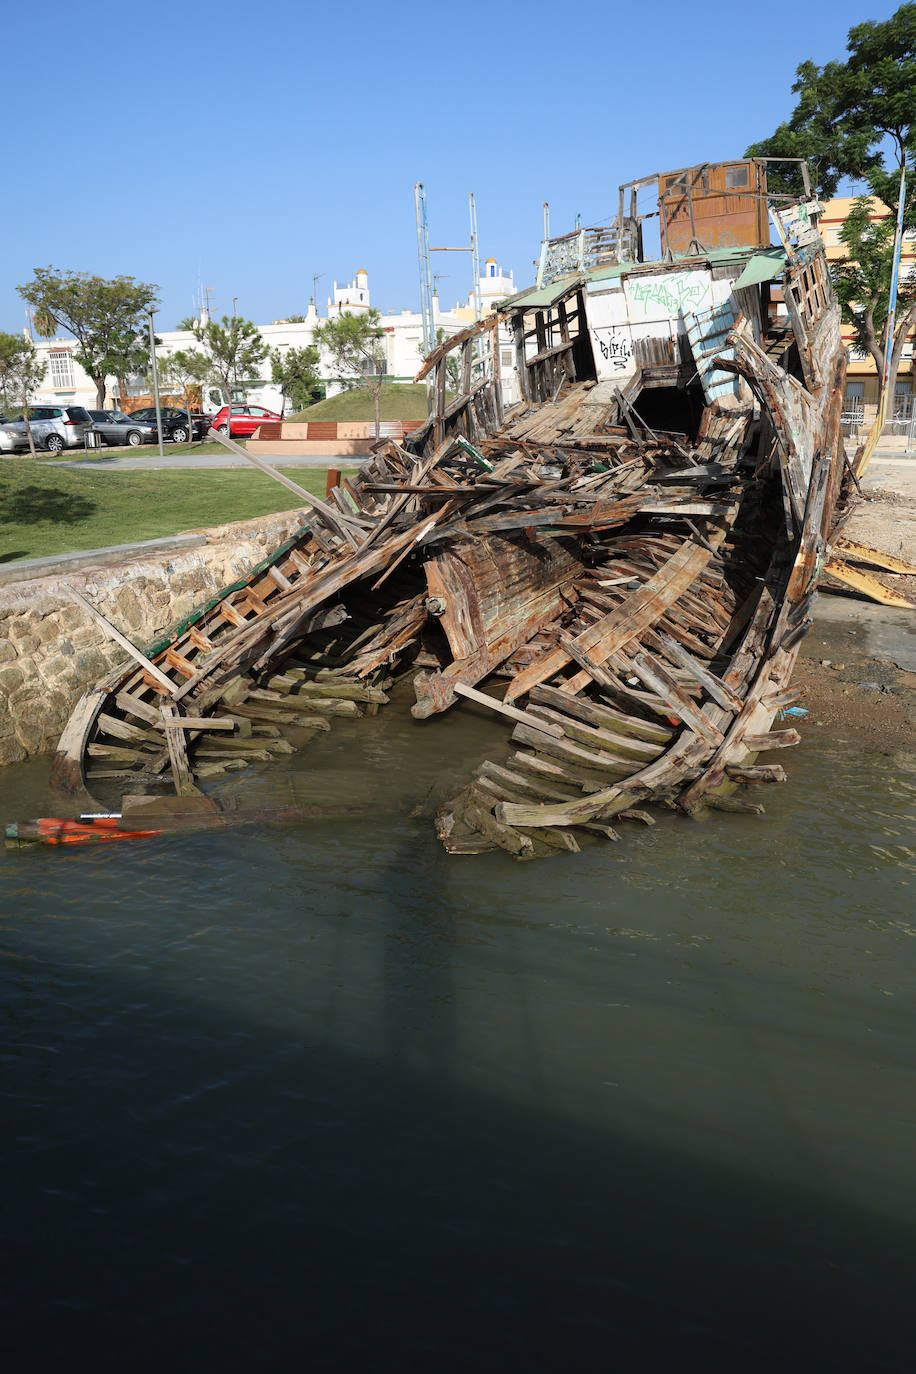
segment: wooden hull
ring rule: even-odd
[[[528,371],[525,402],[503,414],[493,321],[466,332],[431,355],[438,409],[406,449],[388,441],[327,508],[318,503],[300,533],[253,573],[85,695],[63,735],[52,773],[57,787],[82,801],[95,789],[167,787],[191,795],[209,778],[306,744],[309,736],[385,705],[387,685],[400,674],[414,673],[417,718],[434,716],[468,696],[508,718],[511,742],[499,757],[485,762],[437,816],[438,834],[451,853],[503,848],[521,858],[577,848],[583,834],[615,838],[615,817],[649,820],[645,803],[760,811],[738,788],[784,780],[782,765],[756,760],[799,739],[775,722],[792,700],[789,682],[828,544],[844,468],[840,426],[845,360],[829,288],[802,292],[801,279],[824,281],[822,255],[787,263],[783,281],[794,333],[768,334],[765,310],[742,289],[719,355],[711,356],[710,324],[691,322],[689,336],[708,373],[671,388],[672,423],[666,424],[657,388],[678,373],[677,348],[643,340],[644,369],[624,389],[589,372],[588,302],[581,283],[532,328],[524,304],[516,310],[517,356]],[[449,345],[461,350],[464,393],[446,402],[445,367]],[[480,686],[495,675],[506,683],[502,694]],[[539,351],[525,361],[529,333]],[[550,347],[553,326],[568,337]]]

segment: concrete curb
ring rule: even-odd
[[[71,553],[18,561],[7,565],[0,565],[0,585],[9,584],[78,571],[88,567],[105,567],[127,560],[176,551],[183,551],[206,544],[208,540],[204,533],[184,533],[117,546],[110,546]]]

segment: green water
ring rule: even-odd
[[[89,849],[9,851],[0,859],[6,1251],[3,1338],[17,1369],[284,1370],[912,1370],[916,1352],[910,1309],[916,1268],[916,932],[913,758],[864,755],[840,737],[792,752],[789,785],[767,791],[765,818],[720,815],[700,823],[661,813],[653,830],[622,823],[622,841],[527,865],[501,854],[447,857],[419,809],[455,790],[474,762],[503,748],[506,731],[471,708],[418,725],[401,704],[373,719],[339,723],[311,749],[218,789],[252,807],[318,799],[365,803],[361,817],[170,837]],[[39,762],[0,773],[0,818],[47,813],[46,766]]]

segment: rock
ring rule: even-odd
[[[13,641],[17,641],[31,636],[34,626],[33,617],[27,613],[19,616],[11,622],[7,629],[8,638]]]
[[[6,693],[11,693],[21,686],[25,680],[24,674],[21,668],[17,666],[0,667],[0,688]]]
[[[46,644],[55,642],[61,633],[61,627],[56,617],[50,616],[42,620],[36,628],[36,635],[40,643]]]
[[[866,681],[858,684],[861,691],[881,691],[881,683],[874,681]]]
[[[4,765],[19,762],[26,758],[26,751],[16,738],[12,737],[0,740],[0,765]]]
[[[25,752],[25,756],[32,756],[42,752],[47,736],[46,724],[41,721],[29,721],[18,717],[15,723],[15,737]]]

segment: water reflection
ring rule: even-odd
[[[543,864],[517,865],[502,854],[450,860],[412,808],[449,777],[466,748],[493,749],[474,720],[455,717],[449,742],[430,731],[418,759],[366,723],[245,782],[251,805],[281,804],[290,796],[365,797],[367,818],[188,836],[79,852],[8,853],[0,864],[7,1175],[20,1183],[3,1197],[18,1261],[2,1295],[16,1370],[85,1361],[192,1370],[319,1368],[591,1369],[911,1369],[914,1353],[909,1312],[916,1246],[912,877],[906,865],[914,780],[840,749],[808,756],[759,823],[725,815],[699,825],[662,815],[655,830],[628,828],[623,841]],[[19,768],[1,802],[11,815],[43,810],[41,769]]]

